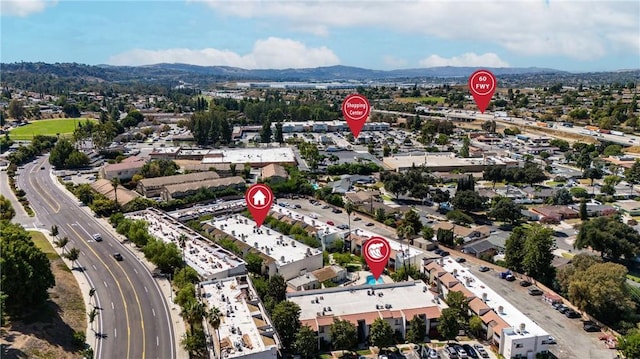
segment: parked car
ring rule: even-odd
[[[479,358],[479,356],[471,345],[467,344],[463,344],[462,347],[470,358],[477,359]]]
[[[531,286],[532,283],[528,281],[524,280],[520,281],[520,286],[525,287]]]
[[[583,323],[583,330],[587,332],[599,332],[601,329],[602,328],[595,323],[591,321],[586,321],[584,322]]]
[[[369,222],[365,224],[366,226],[371,227],[369,226],[374,226],[374,223],[373,222]]]
[[[486,266],[480,266],[479,269],[480,272],[486,272],[490,270],[490,268]]]
[[[557,343],[556,339],[552,336],[549,336],[549,337],[546,342],[548,343],[546,344],[557,344]]]
[[[461,257],[457,257],[459,258],[456,258],[456,262],[461,263],[466,262],[466,259]]]
[[[507,275],[505,278],[506,281],[512,282],[516,280],[515,276],[511,275]]]
[[[579,318],[582,316],[579,313],[571,309],[569,309],[564,313],[567,318]]]
[[[543,291],[537,288],[530,288],[528,291],[529,295],[534,296],[538,296],[543,294]]]
[[[564,314],[569,310],[571,309],[563,304],[561,304],[555,309],[557,310],[561,313]]]
[[[123,256],[119,253],[117,252],[113,254],[113,256],[117,261],[121,261],[123,260]]]
[[[342,210],[335,208],[337,209],[333,209],[332,212],[337,214],[342,213]]]
[[[474,344],[474,347],[475,349],[482,358],[489,358],[489,354],[487,352],[481,344]]]
[[[359,221],[362,219],[359,217],[355,217],[354,216],[353,221]]]
[[[327,224],[332,226],[336,224],[332,221],[330,220],[326,222]]]
[[[447,251],[443,251],[439,254],[443,257],[447,257],[446,256],[450,255],[450,252]]]

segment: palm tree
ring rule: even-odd
[[[95,288],[91,288],[89,291],[90,303],[92,300],[92,299],[95,295],[96,290]],[[94,306],[95,308],[95,305]]]
[[[117,187],[119,186],[120,182],[119,178],[117,177],[115,177],[111,179],[111,183],[113,187],[114,191],[114,195],[116,206],[117,207],[119,207],[118,199],[117,194]]]
[[[80,251],[80,250],[74,247],[68,251],[69,252],[63,255],[63,256],[72,262],[72,270],[73,268],[73,263],[74,263],[79,259]]]
[[[68,237],[63,237],[63,238],[56,240],[53,242],[56,246],[57,247],[62,249],[63,253],[64,253],[65,248],[69,241]]]
[[[350,216],[353,211],[355,208],[355,207],[351,201],[347,201],[344,206],[345,212],[347,213],[348,217],[348,238],[350,239],[351,230],[350,223]]]
[[[88,318],[91,325],[91,327],[95,334],[95,330],[93,328],[93,323],[95,319],[99,313],[97,309],[94,307],[91,312],[87,313],[88,314]]]
[[[207,313],[207,319],[212,328],[216,331],[216,336],[218,343],[217,347],[220,348],[220,339],[218,330],[220,326],[222,314],[218,307],[212,307]],[[219,353],[220,352],[216,353],[217,357],[220,357]]]
[[[56,237],[58,236],[59,232],[58,226],[56,225],[52,225],[51,228],[50,233],[51,231],[51,236]]]
[[[205,314],[205,310],[203,304],[197,300],[192,300],[187,302],[183,308],[181,312],[181,316],[189,323],[193,326],[193,324],[202,319]]]

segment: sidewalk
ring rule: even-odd
[[[174,335],[176,354],[175,359],[188,359],[189,355],[182,347],[180,343],[183,336],[186,332],[185,324],[180,314],[181,308],[173,302],[173,295],[170,283],[168,278],[152,277],[161,291],[168,306],[170,316],[172,323]],[[106,233],[107,232],[119,240],[123,247],[136,257],[144,266],[148,271],[150,275],[157,268],[145,258],[143,253],[136,248],[134,244],[126,240],[126,237],[117,233],[115,229],[105,218],[95,218]],[[77,273],[73,273],[75,274],[82,291],[86,306],[90,309],[89,294],[90,285],[85,282],[88,287],[84,288],[81,283],[84,277]],[[77,200],[75,196],[62,185],[55,176],[51,173],[55,183],[60,188],[69,196],[75,200]],[[95,216],[93,212],[88,206],[83,206],[82,209],[91,216]],[[89,327],[88,332],[91,332]]]

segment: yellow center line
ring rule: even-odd
[[[40,196],[53,211],[54,213],[58,213],[61,209],[59,204],[52,197],[50,198],[54,201],[50,202],[48,198],[49,196],[47,192],[43,190],[39,183],[37,186],[40,189],[39,194]],[[32,187],[35,188],[36,186],[33,181],[33,176],[28,175],[28,180]],[[36,166],[30,172],[31,174],[34,173],[34,169],[38,168],[40,167]],[[55,203],[53,204],[57,205],[57,210],[52,204],[50,203]]]
[[[140,322],[142,329],[142,354],[141,358],[145,358],[145,351],[146,339],[144,327],[144,319],[140,301],[136,291],[133,291],[135,298],[140,314]],[[121,268],[123,270],[124,276],[127,280],[131,286],[131,288],[135,288],[129,277],[129,276],[124,269],[120,264],[118,264]]]
[[[130,332],[130,327],[129,318],[128,314],[126,301],[121,287],[119,281],[115,278],[117,278],[111,270],[96,252],[92,249],[90,245],[87,245],[87,247],[97,258],[103,265],[105,269],[109,272],[114,279],[119,291],[124,307],[125,316],[127,325],[127,359],[130,358],[131,345],[130,340],[131,337]],[[67,225],[78,237],[81,241],[83,237],[67,222]],[[144,339],[144,332],[143,337]]]

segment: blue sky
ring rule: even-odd
[[[31,61],[126,65],[143,65],[163,62],[234,66],[246,68],[293,68],[342,65],[379,69],[411,68],[441,66],[502,67],[547,67],[577,72],[640,68],[640,1],[569,1],[551,0],[529,1],[475,1],[437,0],[423,1],[359,0],[337,1],[320,0],[306,1],[285,0],[133,1],[0,0],[1,26],[0,60],[4,62]]]

